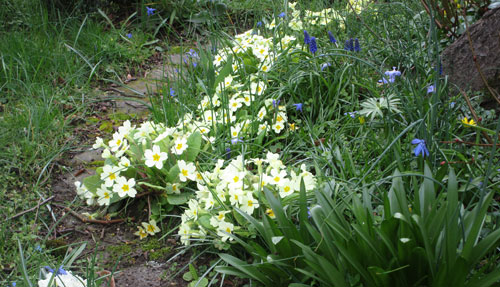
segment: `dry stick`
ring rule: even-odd
[[[463,95],[474,119],[477,122],[475,123],[479,123],[479,119],[472,106],[469,98],[465,92],[461,89],[460,90],[461,94]],[[485,137],[490,144],[493,144],[493,141],[485,131],[482,131],[483,136]]]
[[[499,105],[500,103],[500,99],[497,93],[491,88],[486,79],[477,61],[477,59],[474,48],[473,46],[468,23],[467,18],[465,12],[465,8],[463,12],[464,16],[464,20],[466,27],[466,33],[468,40],[470,49],[473,57],[473,61],[478,71],[483,82],[486,86],[492,97],[496,100]]]
[[[55,197],[55,195],[53,195],[42,202],[37,204],[37,205],[29,209],[19,213],[9,218],[8,220],[11,220],[21,216],[34,210],[39,208],[41,206],[54,199]]]
[[[63,209],[67,211],[72,215],[81,221],[85,223],[107,224],[109,224],[120,223],[126,221],[127,219],[123,219],[105,220],[99,220],[86,218],[84,217],[72,210],[68,207],[62,205],[56,204],[52,204],[52,205]],[[133,217],[127,218],[132,220],[136,219]]]

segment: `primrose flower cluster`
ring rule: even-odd
[[[181,188],[196,178],[196,170],[194,162],[203,142],[207,145],[215,139],[207,136],[208,128],[188,116],[181,119],[176,127],[167,127],[163,124],[146,121],[137,127],[126,121],[113,135],[112,139],[106,143],[99,136],[92,148],[104,148],[101,157],[105,159],[104,166],[97,169],[96,175],[85,178],[83,183],[75,182],[78,195],[86,200],[87,204],[109,205],[123,199],[136,197],[139,190],[150,188],[159,189],[167,194],[180,194]]]
[[[188,245],[192,239],[204,240],[211,239],[219,249],[223,247],[225,242],[233,240],[230,234],[238,234],[243,235],[248,232],[245,226],[238,224],[235,207],[250,215],[256,216],[256,209],[265,208],[268,216],[274,218],[273,211],[267,207],[263,200],[263,188],[269,189],[283,199],[290,198],[299,192],[301,183],[303,179],[306,191],[310,191],[316,187],[316,178],[302,165],[299,171],[286,167],[279,158],[278,154],[268,152],[265,158],[244,159],[241,155],[232,160],[224,168],[224,160],[218,160],[213,171],[202,172],[197,182],[196,198],[189,200],[188,207],[182,215],[182,222],[178,233],[183,244]]]

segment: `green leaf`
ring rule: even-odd
[[[186,203],[191,198],[192,194],[191,192],[183,192],[180,194],[173,194],[167,195],[167,200],[169,204],[174,205],[181,205]]]
[[[209,282],[207,278],[203,277],[196,281],[191,282],[188,286],[193,287],[204,287],[208,286]]]
[[[214,228],[210,223],[210,220],[212,216],[209,214],[203,214],[198,217],[198,223],[203,227],[206,229],[211,230],[215,229]]]
[[[267,286],[271,286],[274,284],[269,279],[254,266],[250,265],[246,262],[228,254],[219,254],[220,257],[226,262],[231,265],[239,271],[246,275],[245,277],[254,279],[258,281]]]
[[[96,175],[91,175],[93,176],[89,176],[83,179],[83,186],[84,184],[86,188],[93,193],[96,193],[98,188],[102,185],[103,182],[101,181],[100,176]]]
[[[178,165],[179,164],[175,164],[175,165],[171,167],[167,176],[168,181],[171,182],[176,182],[179,174],[180,172]]]
[[[192,276],[191,272],[187,272],[185,273],[184,273],[182,277],[184,279],[182,280],[188,281],[188,282],[193,280],[193,276]]]
[[[186,156],[186,160],[191,162],[195,161],[198,154],[199,154],[201,145],[202,137],[200,132],[196,131],[197,132],[192,133],[187,140],[188,149],[185,152]]]

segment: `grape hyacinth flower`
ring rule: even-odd
[[[309,47],[312,54],[315,54],[317,52],[317,48],[316,39],[315,37],[311,37],[310,39],[310,43]]]
[[[355,38],[354,43],[354,51],[356,52],[360,52],[361,50],[361,49],[358,38]]]
[[[415,139],[417,138],[413,139],[411,143],[414,145],[417,145],[413,151],[413,152],[417,157],[420,155],[422,155],[422,157],[429,156],[429,152],[426,146],[425,140],[421,139]]]
[[[344,48],[344,50],[350,51],[354,51],[353,43],[353,39],[351,37],[350,39],[345,41]]]
[[[296,111],[298,111],[302,112],[303,104],[304,103],[299,103],[295,104],[292,104],[296,107]]]
[[[310,36],[307,31],[308,30],[304,30],[304,43],[307,45],[311,44],[310,43]]]
[[[155,8],[147,7],[146,6],[147,14],[148,16],[152,16],[156,10]]]
[[[334,36],[332,32],[330,31],[328,31],[329,41],[332,43],[336,44],[337,41]]]
[[[260,21],[259,20],[256,24],[257,27],[261,27],[262,26],[262,22]]]
[[[126,34],[127,38],[131,39],[132,38],[132,34],[131,33],[127,33],[129,34]]]

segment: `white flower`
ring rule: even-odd
[[[239,188],[230,188],[228,193],[229,193],[230,198],[229,198],[231,205],[236,206],[234,207],[239,207],[239,205],[243,203],[245,193],[241,187]]]
[[[268,152],[266,156],[266,160],[270,165],[273,169],[280,169],[283,165],[281,160],[279,160],[279,154],[275,154],[271,152]]]
[[[106,145],[104,143],[103,139],[99,137],[97,137],[96,140],[95,144],[91,147],[94,149],[97,149],[106,147]]]
[[[229,102],[229,107],[231,111],[232,112],[236,112],[242,105],[242,100],[239,98],[231,98]]]
[[[286,178],[282,180],[281,185],[279,189],[279,194],[281,198],[283,198],[290,195],[294,193],[295,189],[294,188],[293,182],[292,182],[288,179]]]
[[[124,137],[128,135],[133,128],[129,120],[126,120],[121,127],[118,128],[118,133]]]
[[[127,195],[130,197],[135,197],[136,193],[138,192],[134,189],[135,183],[135,179],[133,178],[128,179],[128,180],[124,177],[119,176],[116,180],[116,184],[113,185],[113,191],[119,195],[120,197],[124,197]]]
[[[180,181],[184,182],[188,180],[187,179],[191,180],[195,180],[196,178],[196,169],[195,165],[191,162],[187,163],[183,160],[179,160],[178,162],[179,172],[179,177]]]
[[[118,133],[114,133],[113,135],[113,139],[110,141],[109,142],[109,146],[112,152],[114,152],[118,151],[121,146],[123,142],[123,135],[122,135]]]
[[[110,158],[112,156],[110,151],[107,147],[106,149],[104,149],[101,155],[102,158],[105,159]]]
[[[75,181],[74,184],[76,188],[77,195],[82,196],[86,193],[88,192],[88,190],[85,185],[84,185],[79,181]]]
[[[276,123],[273,125],[272,124],[272,128],[275,132],[276,133],[278,134],[284,129],[285,125],[278,122]]]
[[[116,166],[106,165],[103,167],[103,171],[100,176],[100,179],[105,181],[105,185],[106,187],[110,187],[112,186],[119,175],[120,173],[120,167]]]
[[[237,138],[240,132],[241,128],[241,126],[239,125],[234,125],[236,126],[231,126],[231,137],[233,138]]]
[[[242,104],[243,102],[246,106],[250,106],[250,104],[254,101],[254,97],[247,92],[244,92],[242,93],[243,97]]]
[[[243,196],[243,198],[241,201],[240,209],[250,215],[252,215],[254,211],[254,209],[259,207],[259,202],[253,198],[252,194],[248,192],[246,196]]]
[[[189,243],[189,238],[191,237],[192,231],[189,226],[190,225],[185,224],[181,224],[181,225],[179,228],[178,235],[180,236],[180,240],[182,244],[188,245]]]
[[[217,228],[221,222],[223,222],[225,218],[225,214],[229,213],[231,211],[219,211],[218,215],[210,218],[210,223],[212,226]]]
[[[144,229],[148,234],[153,235],[159,232],[160,232],[160,228],[157,225],[155,220],[153,219],[151,219],[149,223],[143,222],[141,223],[144,228]]]
[[[186,213],[189,217],[189,218],[194,219],[196,220],[198,216],[198,212],[199,204],[195,199],[191,199],[188,203],[188,210],[187,208]]]
[[[161,141],[167,137],[173,135],[174,131],[175,133],[175,128],[167,128],[164,132],[159,135],[158,136],[153,142],[153,143],[157,143]]]
[[[250,90],[252,94],[257,95],[261,95],[264,91],[265,89],[265,85],[261,82],[257,83],[253,82],[250,85]]]
[[[259,111],[257,115],[257,117],[260,119],[258,120],[263,120],[266,115],[267,115],[267,111],[265,107],[262,107]]]
[[[183,137],[182,137],[175,139],[174,145],[172,148],[172,153],[179,155],[181,155],[188,147],[187,143],[187,139]]]
[[[285,182],[284,180],[287,175],[286,171],[284,170],[278,171],[280,170],[272,169],[268,180],[270,184],[276,185],[282,187]]]
[[[130,160],[126,157],[125,156],[120,158],[119,167],[127,169],[130,165]]]
[[[146,159],[145,162],[146,166],[150,167],[154,166],[158,169],[162,169],[163,165],[163,162],[168,158],[168,154],[164,152],[161,152],[160,147],[156,145],[155,144],[151,150],[149,149],[145,151],[144,155]]]
[[[228,241],[226,240],[230,238],[230,235],[234,229],[234,225],[231,223],[225,221],[221,221],[219,225],[217,231],[217,235],[221,237],[221,239],[223,242]]]
[[[112,196],[112,192],[109,190],[108,189],[105,184],[102,184],[100,188],[97,189],[97,196],[99,197],[97,201],[100,206],[106,205],[110,205],[110,201]]]
[[[66,274],[59,274],[53,277],[53,273],[48,273],[45,279],[43,280],[39,280],[38,282],[38,286],[41,287],[49,287],[49,283],[51,283],[50,287],[86,287],[87,285],[87,281],[80,277],[71,273],[71,271],[65,271]]]

